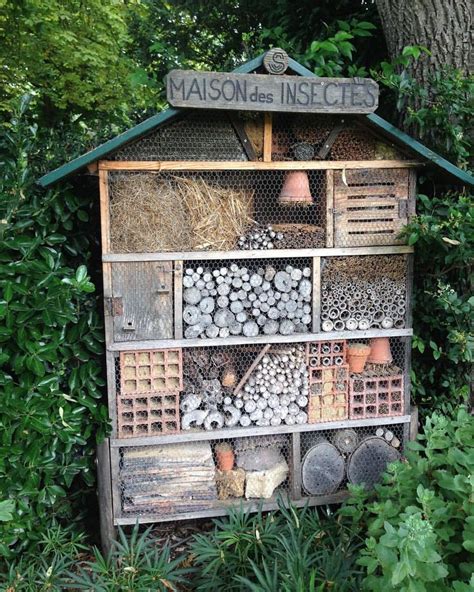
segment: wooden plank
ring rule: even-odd
[[[106,170],[99,170],[99,184],[100,206],[101,241],[103,254],[109,253],[111,249],[110,236],[110,211],[108,179],[108,174]]]
[[[250,74],[218,72],[207,72],[191,70],[174,70],[170,71],[166,76],[167,92],[167,100],[173,107],[188,107],[200,109],[215,109],[271,112],[312,113],[346,113],[361,114],[374,112],[378,105],[378,84],[369,78],[337,78],[293,76],[286,75],[272,76],[264,74]]]
[[[334,170],[367,169],[414,168],[424,166],[420,161],[381,160],[371,160],[367,161],[274,161],[270,162],[250,161],[99,161],[99,170],[105,170],[109,171],[116,170],[143,170],[153,172],[167,171],[171,170],[186,171],[236,170]]]
[[[358,330],[354,331],[335,331],[317,334],[309,333],[305,334],[279,335],[271,335],[273,336],[262,335],[252,338],[241,336],[211,339],[182,339],[180,340],[170,339],[139,341],[128,341],[125,345],[123,342],[119,343],[111,343],[107,348],[111,351],[121,351],[125,350],[134,351],[144,349],[156,349],[182,347],[206,347],[251,344],[280,343],[303,343],[313,341],[321,341],[351,339],[361,339],[379,337],[411,336],[413,333],[413,329],[372,329],[365,331]]]
[[[113,296],[122,297],[123,307],[123,315],[113,317],[115,342],[127,342],[141,341],[149,339],[169,339],[173,337],[172,262],[155,262],[114,263],[112,271],[113,291]]]
[[[148,523],[195,519],[202,518],[208,518],[226,515],[230,507],[239,507],[242,505],[243,510],[247,512],[268,511],[279,509],[279,501],[266,501],[258,500],[246,501],[239,498],[226,501],[220,501],[216,504],[212,504],[212,508],[198,511],[191,511],[175,513],[165,512],[161,513],[134,514],[130,516],[117,519],[115,523],[119,525],[133,525],[137,523],[144,524]],[[349,497],[349,492],[345,490],[325,496],[320,496],[304,497],[299,500],[293,500],[291,504],[297,507],[333,504],[339,504]]]
[[[363,232],[368,234],[372,232],[385,230],[390,231],[398,231],[405,226],[403,221],[397,218],[388,221],[385,216],[378,216],[378,218],[373,219],[369,219],[369,216],[359,219],[355,219],[348,215],[345,216],[342,214],[339,219],[339,225],[344,226],[347,233],[354,232]]]
[[[334,245],[334,178],[334,172],[331,170],[327,170],[326,173],[326,246],[331,249]]]
[[[407,198],[408,190],[407,186],[398,184],[392,185],[377,185],[354,186],[336,186],[335,191],[336,197],[350,198],[354,196],[358,196],[370,198],[386,195],[392,198],[396,198],[400,199]],[[363,201],[361,198],[356,201]]]
[[[104,262],[134,262],[145,261],[204,260],[259,259],[269,259],[299,257],[312,257],[317,256],[322,257],[339,256],[396,254],[413,253],[415,247],[406,245],[395,246],[372,246],[310,249],[299,249],[295,250],[287,249],[255,250],[223,251],[168,252],[154,253],[131,253],[107,254],[102,257]]]
[[[96,457],[97,471],[97,491],[99,506],[99,515],[101,542],[102,551],[107,557],[112,547],[112,541],[117,539],[117,532],[114,526],[113,513],[112,488],[112,482],[110,460],[110,454],[109,439],[105,439],[102,443],[98,444]]]
[[[301,474],[301,453],[300,432],[293,432],[291,439],[290,466],[291,500],[300,500],[302,495]]]
[[[234,390],[234,397],[238,394],[247,381],[250,376],[260,361],[268,351],[272,345],[266,344],[261,350],[255,358],[247,370],[244,374]]]
[[[112,430],[111,436],[116,438],[117,434],[117,379],[115,371],[115,353],[109,350],[106,350],[106,369],[107,391],[108,409]],[[113,343],[112,334],[112,329],[107,327],[106,345]],[[106,320],[106,326],[111,324],[110,321],[112,320],[109,316]]]
[[[317,153],[316,156],[317,159],[322,160],[326,158],[330,151],[340,132],[344,127],[344,119],[340,123],[333,127],[323,145]]]
[[[408,210],[407,214],[409,219],[416,215],[416,203],[417,181],[417,174],[415,170],[410,170],[408,174]]]
[[[113,440],[111,438],[110,443],[110,462],[111,480],[112,502],[114,520],[114,524],[118,525],[117,519],[121,517],[122,513],[122,505],[120,483],[120,452],[119,448],[112,445]]]
[[[321,330],[321,264],[321,257],[313,257],[313,273],[312,278],[313,290],[312,313],[312,327],[313,333],[319,333]]]
[[[326,430],[384,425],[396,425],[410,422],[410,415],[389,417],[380,417],[365,419],[350,419],[317,423],[298,424],[291,426],[286,425],[262,427],[257,426],[230,428],[209,431],[203,430],[187,430],[175,434],[116,439],[111,439],[111,448],[142,446],[162,445],[174,443],[195,442],[263,435],[280,435],[307,432],[318,432]]]
[[[336,208],[341,205],[349,211],[357,211],[357,208],[377,208],[396,207],[398,211],[400,200],[395,198],[388,197],[381,199],[372,196],[362,199],[352,199],[340,195],[336,197]]]
[[[272,115],[268,113],[264,113],[264,129],[263,152],[263,160],[266,164],[272,161]]]
[[[408,186],[408,172],[405,167],[401,166],[395,167],[378,167],[371,165],[364,167],[359,167],[353,170],[344,170],[335,175],[335,183],[337,187],[341,186],[360,185],[368,186],[384,184],[388,183],[392,185],[401,184]],[[405,161],[397,160],[389,160],[385,161],[381,160],[379,161],[367,161],[370,162],[397,162],[401,163]],[[383,171],[381,168],[392,169]],[[343,167],[343,169],[347,169],[349,167]]]
[[[412,410],[409,432],[409,440],[413,441],[414,439],[415,441],[418,434],[418,417],[419,419],[418,407],[414,407]]]
[[[183,339],[183,323],[182,308],[183,310],[182,300],[183,284],[182,286],[183,270],[183,262],[178,260],[174,262],[174,335],[175,339]]]
[[[398,208],[394,205],[389,208],[381,210],[381,209],[366,208],[353,210],[349,208],[344,212],[340,214],[340,222],[353,223],[362,220],[364,221],[381,220],[392,223],[399,221]]]
[[[257,157],[255,151],[251,142],[245,130],[244,122],[240,119],[234,114],[229,113],[229,118],[232,125],[234,129],[237,134],[248,159],[251,161],[257,161]]]

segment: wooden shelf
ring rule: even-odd
[[[99,161],[99,171],[134,171],[143,170],[151,172],[172,171],[203,171],[220,170],[224,171],[231,170],[328,170],[361,169],[412,168],[421,167],[424,163],[419,161],[397,160],[376,160],[342,161],[274,161],[267,162],[255,161],[107,161]]]
[[[353,419],[289,426],[285,425],[264,427],[253,426],[206,431],[202,430],[192,430],[182,431],[176,434],[125,438],[110,438],[110,444],[111,448],[159,445],[181,443],[196,441],[202,441],[230,439],[241,437],[310,432],[316,432],[335,429],[400,424],[410,422],[410,415],[360,419]]]
[[[172,348],[181,347],[206,347],[254,344],[264,345],[269,343],[273,344],[304,343],[308,342],[353,339],[368,339],[378,337],[407,337],[413,335],[413,329],[408,328],[404,329],[375,329],[363,331],[335,331],[323,333],[297,333],[290,335],[262,335],[252,338],[241,336],[223,338],[189,339],[178,339],[112,342],[107,345],[107,351],[129,351]]]
[[[289,249],[249,250],[215,251],[171,252],[165,253],[119,253],[115,254],[107,253],[102,256],[103,262],[132,262],[185,260],[218,260],[251,259],[297,258],[329,257],[359,255],[370,255],[405,254],[414,252],[414,247],[405,245],[399,246],[378,246],[335,248]]]
[[[233,507],[242,507],[243,510],[249,512],[277,510],[279,506],[278,500],[275,496],[269,500],[247,500],[244,498],[235,498],[227,500],[218,500],[209,504],[209,509],[178,513],[156,514],[151,513],[147,514],[132,514],[129,516],[123,516],[115,518],[114,525],[132,525],[138,523],[167,522],[177,520],[203,518],[209,518],[226,515],[229,509]],[[348,497],[349,493],[346,489],[332,494],[320,496],[307,496],[300,499],[292,499],[284,494],[288,492],[281,492],[281,498],[285,504],[291,503],[293,506],[300,507],[307,505],[312,506],[324,504],[342,503]]]

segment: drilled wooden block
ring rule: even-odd
[[[182,349],[172,349],[152,350],[120,353],[120,395],[130,395],[144,393],[176,392],[183,389],[182,354]]]
[[[335,366],[340,366],[346,363],[346,340],[337,340],[333,341],[308,343],[306,346],[306,357],[307,363],[310,368],[326,367]]]
[[[124,438],[131,437],[176,433],[180,431],[179,402],[180,394],[176,393],[119,394],[117,398],[117,411],[118,437]]]
[[[314,423],[341,420],[348,418],[348,391],[349,373],[348,364],[343,365],[327,367],[322,366],[318,367],[310,367],[309,371],[310,375],[310,395],[308,405],[308,423]]]
[[[396,416],[403,415],[404,411],[404,403],[403,399],[404,387],[404,379],[402,374],[388,376],[375,376],[351,375],[349,383],[349,406],[351,419]]]

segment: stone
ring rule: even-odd
[[[257,498],[266,499],[271,498],[276,488],[286,480],[289,472],[288,465],[284,459],[268,470],[247,472],[246,477],[245,497],[248,499],[251,498]]]
[[[244,493],[245,477],[245,470],[238,468],[228,471],[224,471],[216,470],[216,474],[215,478],[216,482],[218,499],[225,500],[231,497],[243,497]]]

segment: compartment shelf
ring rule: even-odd
[[[246,437],[251,436],[260,436],[280,434],[290,434],[306,432],[314,432],[344,428],[366,427],[373,426],[402,424],[410,422],[411,415],[394,416],[321,422],[313,424],[303,424],[290,426],[286,425],[263,427],[255,427],[255,426],[206,431],[202,430],[186,431],[175,434],[126,438],[110,438],[110,444],[112,448],[148,446],[197,441],[204,441]]]
[[[296,249],[241,250],[221,251],[199,251],[148,253],[107,253],[102,256],[102,260],[109,263],[120,262],[162,261],[183,260],[181,261],[204,260],[256,259],[270,259],[298,257],[326,257],[360,255],[408,254],[414,252],[414,247],[405,245],[391,246],[369,246],[334,248]]]
[[[413,335],[413,328],[403,329],[379,329],[347,331],[338,331],[319,333],[294,334],[286,336],[282,335],[276,335],[272,336],[262,335],[253,338],[244,336],[210,339],[176,339],[127,342],[111,342],[107,347],[107,351],[129,351],[183,347],[223,346],[253,344],[263,345],[268,344],[302,343],[314,341],[323,341],[353,339],[362,339],[378,337],[404,337]]]

